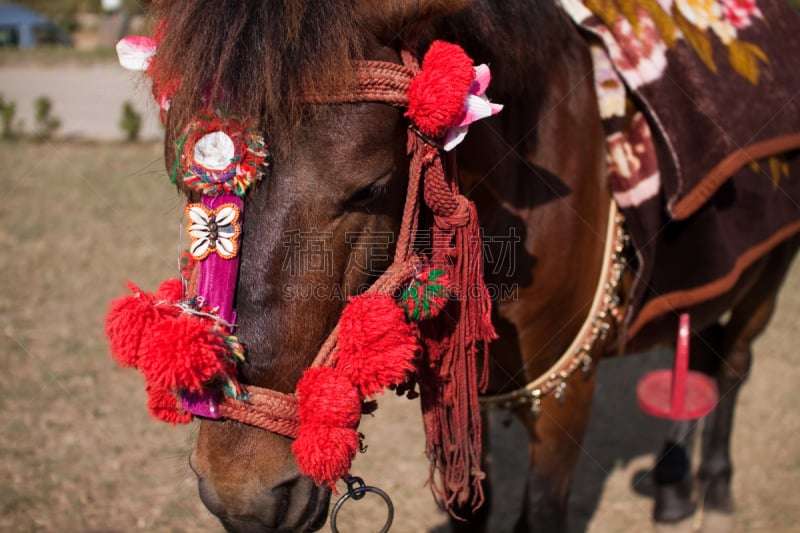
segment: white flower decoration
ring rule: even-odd
[[[133,71],[146,71],[152,58],[156,52],[156,45],[154,39],[144,36],[130,36],[124,38],[117,43],[116,48],[119,61],[122,67]]]
[[[235,204],[227,203],[215,209],[210,209],[201,204],[188,204],[186,210],[186,217],[189,224],[186,231],[191,239],[190,253],[197,260],[203,260],[210,254],[216,252],[218,256],[224,259],[232,259],[238,254],[240,230],[238,222],[240,217],[240,210]]]
[[[458,124],[447,132],[443,145],[446,151],[452,150],[465,138],[470,124],[478,120],[497,114],[503,109],[503,105],[490,102],[485,93],[491,80],[490,69],[486,64],[474,67],[476,77],[469,89],[464,105],[464,111],[461,119]]]

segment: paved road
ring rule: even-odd
[[[58,137],[98,140],[122,140],[124,136],[118,125],[121,115],[123,103],[128,99],[143,118],[141,139],[161,139],[162,132],[156,107],[149,94],[149,82],[140,74],[126,71],[117,64],[108,62],[89,65],[24,65],[0,66],[0,92],[6,99],[16,103],[18,119],[24,120],[24,131],[32,132],[34,123],[34,101],[41,96],[47,96],[53,103],[53,115],[61,119],[62,125],[57,133]]]

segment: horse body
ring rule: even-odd
[[[606,147],[594,90],[591,58],[583,37],[553,4],[521,1],[339,2],[244,2],[217,0],[195,3],[230,17],[223,37],[210,28],[188,37],[197,24],[208,23],[200,6],[156,5],[168,28],[159,51],[169,71],[189,72],[174,100],[168,124],[167,161],[172,161],[176,134],[209,94],[222,94],[236,102],[262,89],[238,86],[231,72],[247,72],[238,83],[269,83],[268,98],[243,104],[243,111],[264,122],[275,157],[270,175],[247,196],[243,247],[237,296],[237,334],[249,352],[241,373],[242,382],[291,393],[339,317],[349,295],[357,294],[391,263],[392,238],[376,248],[369,236],[397,234],[407,180],[406,127],[401,111],[380,103],[299,106],[284,92],[310,86],[317,90],[337,80],[334,65],[362,58],[400,62],[400,48],[422,50],[436,37],[460,43],[477,62],[490,61],[495,74],[491,98],[507,106],[501,115],[474,125],[457,155],[461,190],[476,203],[484,235],[519,238],[511,266],[497,271],[486,265],[486,282],[491,286],[514,286],[513,295],[494,303],[493,322],[501,337],[491,345],[489,394],[515,390],[545,373],[571,344],[586,317],[600,275],[611,196],[606,179]],[[311,531],[324,524],[330,491],[301,475],[292,457],[290,439],[231,421],[203,421],[191,464],[197,474],[203,503],[232,531]],[[697,338],[692,364],[718,376],[722,399],[701,473],[706,476],[711,506],[730,508],[728,444],[736,392],[749,367],[751,342],[767,324],[780,283],[799,244],[795,237],[750,265],[730,290],[691,309]],[[519,530],[563,531],[566,527],[566,506],[571,478],[587,424],[595,374],[572,376],[564,404],[551,395],[543,398],[538,415],[525,407],[516,410],[528,429],[530,466]],[[678,315],[666,315],[644,326],[627,344],[632,351],[674,341]],[[479,509],[455,509],[470,522],[453,521],[454,530],[481,531],[485,526],[489,505]],[[670,519],[685,515],[691,506],[684,496],[657,505],[657,518]],[[620,351],[621,323],[592,350],[593,360]],[[200,54],[182,57],[182,49],[205,38],[217,65],[196,74],[208,60]],[[663,474],[665,502],[687,473]],[[279,72],[252,74],[279,53],[284,53]],[[323,262],[311,268],[301,258],[320,244]],[[260,24],[285,33],[260,40],[250,16]],[[323,24],[334,27],[315,37],[302,34]],[[313,46],[320,46],[319,69],[313,69]],[[281,51],[264,49],[282,38]],[[729,310],[731,316],[723,325],[718,319]],[[622,287],[632,283],[630,270]],[[348,34],[360,29],[361,40]]]

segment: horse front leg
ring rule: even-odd
[[[558,533],[567,531],[567,508],[571,482],[578,459],[583,450],[582,443],[588,425],[591,402],[595,384],[595,372],[590,377],[574,376],[569,382],[563,404],[550,395],[542,401],[542,408],[537,416],[529,410],[517,412],[528,432],[529,469],[527,475],[522,513],[515,527],[515,532],[537,532]]]

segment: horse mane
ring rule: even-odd
[[[475,0],[469,8],[458,12],[438,22],[435,30],[437,37],[455,42],[463,46],[477,64],[486,63],[492,67],[494,93],[519,91],[520,87],[530,83],[530,75],[534,68],[546,65],[567,48],[566,42],[575,34],[572,24],[554,0]]]

